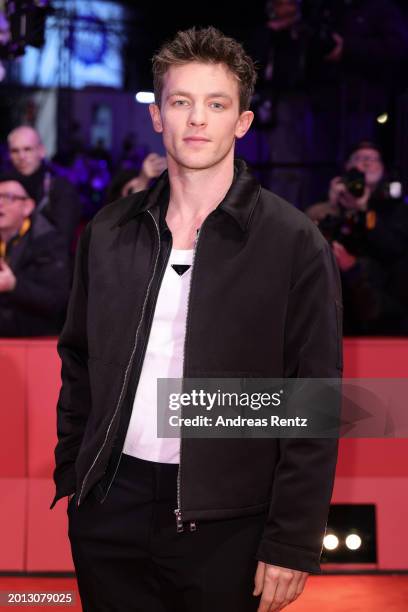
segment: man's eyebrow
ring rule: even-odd
[[[175,91],[170,91],[167,96],[167,98],[178,95],[179,96],[184,96],[189,97],[191,94],[189,92],[181,90],[173,90]]]
[[[229,100],[232,101],[232,97],[228,94],[224,92],[220,91],[221,92],[216,92],[208,94],[207,98],[224,98]]]
[[[231,96],[224,92],[220,91],[221,92],[213,92],[206,95],[206,98],[224,98],[228,100],[233,101],[232,100]],[[168,99],[173,96],[181,96],[190,97],[192,96],[191,92],[189,92],[181,90],[173,90],[175,91],[170,91],[167,96],[167,100]]]

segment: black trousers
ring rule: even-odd
[[[177,466],[140,460],[123,454],[111,490],[102,505],[91,492],[78,509],[74,498],[68,506],[70,540],[82,605],[85,612],[256,612],[260,599],[252,595],[257,562],[255,555],[265,521],[265,515],[222,520],[198,521],[196,531],[190,531],[189,523],[185,523],[183,533],[177,533],[175,521]]]

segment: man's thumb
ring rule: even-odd
[[[266,565],[264,562],[259,561],[258,564],[254,580],[255,588],[254,586],[253,596],[257,596],[261,594],[263,589],[264,578]]]

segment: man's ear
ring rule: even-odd
[[[245,111],[241,113],[241,114],[238,120],[235,131],[235,136],[238,138],[242,138],[246,134],[250,127],[253,121],[254,117],[254,113],[251,111]]]
[[[47,153],[46,152],[45,146],[41,143],[39,146],[41,158],[43,160],[46,156]]]
[[[160,110],[159,106],[156,104],[150,104],[149,106],[149,110],[151,117],[154,130],[159,133],[162,133],[163,129]]]
[[[33,199],[30,198],[30,199],[25,200],[23,204],[23,209],[25,218],[29,217],[32,213],[35,207],[35,203]]]

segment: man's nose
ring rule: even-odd
[[[206,124],[207,122],[206,113],[205,108],[201,105],[195,105],[191,110],[189,117],[189,124],[193,126],[201,126]]]

